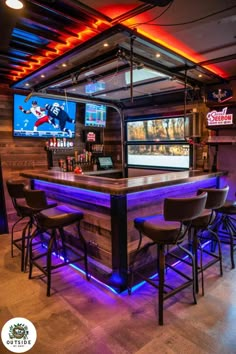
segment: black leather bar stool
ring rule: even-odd
[[[158,293],[159,303],[159,324],[163,326],[163,313],[164,301],[187,287],[192,285],[194,302],[197,303],[195,292],[196,279],[194,255],[182,245],[191,225],[192,220],[200,215],[202,212],[206,203],[207,193],[200,194],[202,195],[186,198],[166,198],[164,201],[164,214],[137,218],[134,221],[135,228],[139,231],[139,242],[138,247],[134,255],[133,260],[130,265],[130,276],[129,293],[131,293],[134,273],[145,280],[153,286],[159,289]],[[156,244],[157,248],[157,262],[158,282],[157,282],[141,273],[140,269],[134,269],[135,260],[139,253],[142,252],[142,241],[143,235],[148,237],[151,241],[153,241],[144,246],[146,248]],[[187,272],[183,272],[167,263],[168,250],[166,251],[167,246],[176,246],[190,259],[191,271],[191,275],[188,275]],[[165,270],[171,268],[184,278],[184,283],[176,287],[165,283]]]
[[[234,253],[236,249],[236,201],[230,200],[226,200],[225,204],[220,208],[219,207],[218,212],[220,215],[218,223],[218,231],[221,243],[224,243],[230,245],[230,250],[231,264],[232,268],[235,268]]]
[[[9,179],[6,182],[7,189],[18,218],[13,225],[11,229],[11,256],[14,257],[14,246],[21,251],[21,271],[24,271],[25,257],[26,239],[31,232],[32,222],[32,212],[30,207],[26,203],[24,193],[24,189],[26,185],[25,181],[19,180],[14,180]],[[20,237],[14,238],[14,232],[16,225],[22,221],[23,219],[27,219],[27,223],[24,226]]]
[[[219,237],[217,233],[216,223],[217,219],[217,214],[219,210],[224,204],[229,190],[228,186],[220,189],[218,188],[206,188],[198,190],[197,194],[207,192],[207,199],[205,208],[202,213],[199,217],[194,219],[191,226],[193,230],[193,251],[195,255],[195,260],[196,264],[195,269],[197,273],[196,277],[197,279],[197,284],[196,289],[198,293],[199,289],[198,284],[198,274],[200,270],[202,282],[202,295],[204,295],[204,270],[210,267],[219,262],[220,270],[220,275],[223,276],[222,258],[221,243]],[[203,265],[203,254],[209,255],[209,258]],[[200,249],[200,266],[198,260],[198,249]],[[210,243],[210,248],[204,247],[204,243],[206,246],[206,242]],[[218,253],[215,252],[217,247]]]
[[[57,205],[56,203],[46,199],[46,195],[42,196],[38,201],[37,208],[33,209],[26,203],[24,191],[27,185],[24,180],[13,180],[9,179],[6,182],[7,189],[13,205],[19,219],[13,224],[11,231],[11,255],[13,258],[13,246],[17,247],[21,252],[21,271],[25,271],[27,262],[28,252],[27,253],[28,245],[28,241],[34,225],[34,216],[35,212],[41,210],[53,207]],[[14,230],[16,225],[25,218],[27,221],[23,229],[20,237],[14,239]]]
[[[63,266],[83,260],[87,280],[89,280],[87,256],[87,245],[80,229],[80,222],[83,217],[83,213],[79,210],[63,205],[58,205],[56,207],[40,211],[35,213],[35,216],[37,227],[30,239],[30,243],[29,248],[30,252],[29,261],[30,265],[29,270],[29,278],[32,278],[32,274],[33,266],[35,266],[42,271],[47,278],[47,296],[50,296],[51,282],[51,278],[53,270]],[[64,228],[75,223],[77,224],[78,236],[82,247],[82,251],[78,250],[78,251],[66,241],[66,236],[64,232]],[[44,191],[40,190],[33,190],[25,189],[25,195],[27,203],[32,209],[38,208],[37,201],[40,195],[44,194]],[[49,236],[47,251],[40,252],[35,246],[39,242],[34,242],[39,234],[41,235],[45,233]],[[52,255],[54,251],[58,257],[53,258]]]

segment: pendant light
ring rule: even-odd
[[[23,3],[19,0],[6,0],[5,2],[7,6],[13,9],[17,9],[16,10],[24,8],[23,7]]]

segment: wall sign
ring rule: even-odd
[[[222,111],[218,111],[214,110],[209,112],[207,115],[207,125],[210,126],[228,125],[233,124],[233,114],[227,114],[227,111],[228,107],[224,107]]]
[[[233,95],[233,91],[230,89],[217,89],[219,90],[209,91],[208,94],[208,100],[211,101],[216,101],[222,103],[231,99],[232,99]]]
[[[88,132],[87,135],[87,142],[95,142],[96,140],[96,136],[94,132]]]

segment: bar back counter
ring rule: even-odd
[[[134,217],[156,214],[162,212],[163,200],[167,197],[181,197],[195,195],[199,188],[219,187],[224,185],[224,172],[213,172],[205,173],[199,170],[191,171],[168,172],[160,174],[137,177],[115,179],[102,176],[92,176],[87,174],[77,175],[72,172],[46,171],[39,171],[34,170],[21,172],[21,176],[30,179],[32,188],[45,190],[48,196],[58,202],[80,208],[84,212],[84,217],[81,223],[81,230],[88,244],[89,254],[89,270],[93,277],[101,281],[119,293],[127,289],[129,265],[133,252],[137,248],[138,234],[133,224]],[[143,267],[150,273],[154,271],[153,265],[157,262],[155,249],[150,249],[139,261],[136,267]],[[76,247],[76,230],[69,230],[70,242]]]

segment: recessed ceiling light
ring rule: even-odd
[[[25,86],[29,86],[29,83],[26,83]]]
[[[13,9],[17,9],[16,10],[24,8],[23,7],[23,3],[19,0],[6,0],[5,2],[7,6]]]
[[[198,77],[201,78],[202,76],[202,74],[199,74]]]
[[[67,65],[68,64],[64,63],[63,62],[62,67],[67,67]]]
[[[160,53],[156,53],[155,57],[156,55],[156,58],[158,58],[162,55]]]
[[[103,45],[104,47],[108,47],[110,45],[108,43],[104,43]]]
[[[44,78],[46,76],[43,74],[42,73],[41,78]]]

